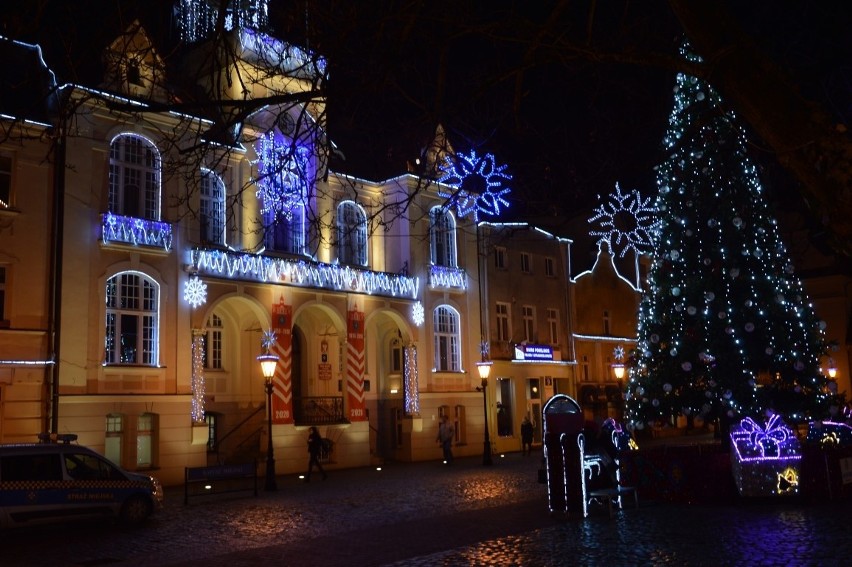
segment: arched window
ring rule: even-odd
[[[122,272],[110,278],[106,285],[105,363],[156,366],[158,362],[159,285],[149,277],[137,272]]]
[[[304,254],[305,236],[305,214],[303,205],[294,205],[290,212],[289,218],[282,212],[270,210],[265,214],[265,244],[268,249],[285,253],[299,255]]]
[[[154,144],[139,135],[131,134],[122,134],[113,139],[110,146],[108,210],[119,215],[160,221],[161,198],[160,193],[160,156]]]
[[[224,183],[217,174],[207,169],[202,168],[199,190],[199,209],[200,239],[204,244],[225,245],[225,219],[224,215],[226,190]]]
[[[434,207],[430,212],[430,237],[431,261],[433,265],[457,268],[457,262],[455,228],[455,222],[454,218],[450,212],[445,210],[441,207]]]
[[[338,259],[341,264],[367,266],[367,223],[366,214],[361,206],[352,201],[345,201],[338,204],[337,213]]]
[[[214,312],[208,319],[206,326],[206,339],[204,342],[205,351],[204,362],[204,368],[210,370],[221,370],[223,367],[222,363],[223,343],[223,323],[221,317]]]
[[[458,312],[450,306],[442,305],[436,308],[433,313],[434,357],[435,371],[456,372],[461,372],[460,345],[460,318]]]

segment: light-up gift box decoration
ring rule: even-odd
[[[731,458],[733,474],[740,496],[759,497],[798,494],[800,464],[802,458],[800,444],[795,434],[782,420],[780,415],[772,415],[764,427],[747,417],[731,429]]]

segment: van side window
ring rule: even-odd
[[[38,454],[36,455],[17,455],[3,457],[0,461],[0,479],[5,482],[14,481],[62,481],[62,472],[59,454]]]
[[[78,453],[69,453],[65,455],[65,465],[69,476],[76,480],[102,480],[117,479],[121,478],[111,465],[91,455]]]

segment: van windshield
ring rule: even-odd
[[[109,463],[92,455],[81,453],[67,453],[65,456],[65,462],[66,470],[71,478],[78,480],[125,480],[124,475]]]

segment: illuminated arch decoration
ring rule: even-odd
[[[197,276],[192,276],[185,284],[183,298],[194,309],[203,304],[206,303],[207,295],[207,285]]]
[[[259,138],[256,149],[258,158],[252,163],[257,164],[259,175],[254,181],[258,188],[256,194],[261,202],[261,212],[265,214],[282,215],[291,220],[296,207],[304,204],[306,181],[310,151],[302,146],[294,145],[276,135],[275,131],[271,131]]]
[[[489,153],[481,157],[477,156],[475,150],[471,150],[470,155],[460,154],[447,158],[439,169],[441,176],[437,182],[451,186],[452,191],[439,190],[439,196],[448,199],[448,205],[456,207],[457,215],[462,218],[472,213],[474,222],[478,222],[480,214],[499,216],[501,207],[506,208],[510,204],[504,197],[512,190],[504,184],[513,178],[506,171],[507,165],[498,166],[493,155]]]
[[[622,258],[632,249],[637,255],[650,252],[655,236],[660,224],[650,198],[644,199],[636,189],[624,194],[616,182],[615,193],[609,195],[609,201],[594,209],[594,215],[587,220],[591,224],[597,224],[601,230],[591,230],[589,235],[599,237],[598,244],[607,243],[612,254]]]

